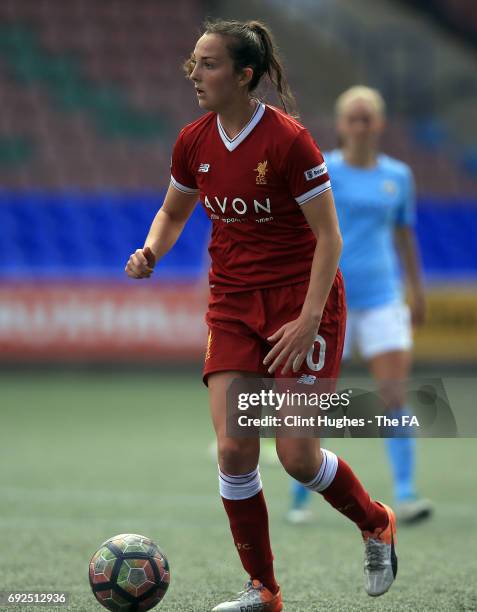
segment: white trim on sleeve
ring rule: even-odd
[[[178,190],[184,193],[191,194],[199,193],[199,190],[185,186],[180,183],[171,175],[171,184]]]
[[[323,184],[319,185],[307,192],[295,198],[296,202],[300,205],[304,204],[313,198],[331,188],[331,184],[330,179]]]

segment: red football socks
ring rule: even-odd
[[[273,567],[273,556],[270,543],[267,509],[257,469],[247,475],[231,476],[219,471],[219,477],[223,503],[229,519],[232,535],[243,566],[252,579],[258,580],[274,594],[280,589],[275,579]],[[346,462],[328,450],[322,449],[323,460],[319,472],[313,480],[306,484],[307,488],[320,493],[336,509],[356,524],[361,531],[373,532],[377,529],[381,530],[386,528],[388,521],[388,514],[382,505],[370,499],[369,495]],[[247,494],[252,496],[240,499],[229,499]]]
[[[246,499],[232,500],[221,497],[228,516],[234,541],[244,568],[252,579],[257,579],[274,594],[278,591],[279,587],[275,579],[273,568],[273,556],[270,543],[268,521],[268,513],[262,489],[252,497]]]
[[[353,472],[348,464],[342,459],[338,457],[338,466],[334,477],[331,483],[325,490],[320,492],[323,496],[334,508],[347,517],[357,525],[361,531],[367,531],[374,532],[377,528],[382,529],[386,528],[388,521],[388,516],[386,510],[378,503],[372,500],[369,495]]]

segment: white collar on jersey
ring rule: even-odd
[[[252,131],[261,119],[265,111],[265,103],[258,102],[257,106],[251,118],[244,128],[232,139],[228,137],[223,127],[217,114],[217,125],[219,134],[224,144],[229,151],[233,151]]]

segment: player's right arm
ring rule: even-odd
[[[130,278],[140,279],[150,277],[157,262],[173,247],[180,235],[197,202],[197,193],[186,193],[175,188],[171,183],[169,187],[163,204],[154,218],[143,248],[136,250],[130,257],[124,270]]]
[[[129,277],[138,279],[150,277],[156,264],[173,246],[179,237],[198,200],[199,191],[195,182],[195,177],[190,168],[188,150],[184,143],[184,135],[187,128],[183,128],[173,148],[171,163],[171,181],[166,195],[163,204],[154,218],[143,248],[135,251],[130,257],[125,269]]]

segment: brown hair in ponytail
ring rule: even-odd
[[[253,76],[249,84],[249,92],[254,91],[266,73],[276,90],[285,112],[295,117],[297,116],[296,103],[287,81],[271,32],[266,25],[259,21],[242,22],[238,21],[228,21],[219,19],[214,21],[205,21],[203,34],[218,34],[228,38],[227,47],[234,64],[234,68],[238,72],[247,67],[251,67],[253,71]],[[190,75],[192,71],[192,64],[189,59],[184,66],[186,74]]]

